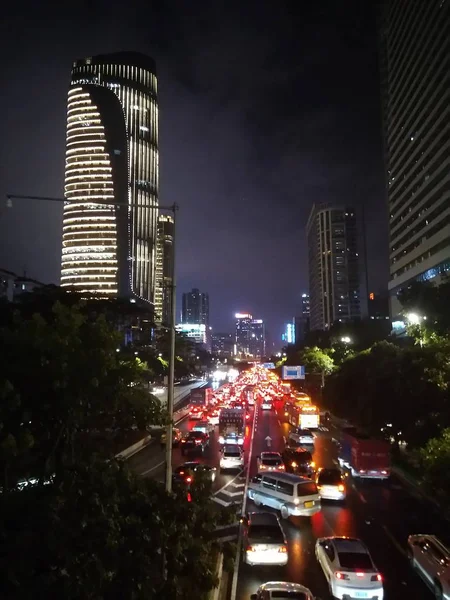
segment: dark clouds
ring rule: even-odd
[[[334,201],[366,206],[369,222],[370,283],[378,288],[385,279],[385,243],[386,215],[382,180],[375,19],[369,3],[356,0],[301,2],[178,0],[153,2],[79,2],[76,15],[49,2],[9,7],[1,29],[4,80],[2,87],[2,141],[0,193],[15,191],[61,196],[63,185],[66,88],[73,59],[102,52],[133,49],[154,55],[159,70],[161,204],[180,204],[178,256],[179,291],[196,287],[209,291],[213,324],[222,329],[232,328],[231,315],[237,310],[248,310],[268,321],[269,329],[278,336],[281,324],[296,313],[300,293],[307,288],[306,221],[312,202]],[[25,266],[32,277],[56,281],[59,275],[61,207],[28,205],[1,212],[1,266],[19,271]]]

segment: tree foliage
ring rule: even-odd
[[[2,399],[0,407],[0,470],[3,488],[13,485],[18,478],[30,475],[44,479],[55,472],[61,472],[68,463],[77,461],[81,454],[93,451],[91,442],[95,436],[119,432],[125,434],[135,428],[144,429],[148,424],[162,422],[165,418],[158,400],[149,394],[147,386],[143,385],[143,370],[134,357],[125,359],[117,351],[118,337],[102,316],[92,321],[77,306],[69,307],[57,302],[46,319],[37,314],[25,319],[17,312],[9,323],[0,329],[4,357],[0,364],[0,395]],[[100,452],[102,448],[101,440],[96,439],[95,450]]]
[[[160,484],[149,479],[138,479],[120,462],[93,461],[88,465],[75,465],[65,471],[57,484],[30,486],[21,491],[15,491],[0,495],[0,507],[4,518],[0,527],[0,540],[7,552],[2,552],[0,560],[1,569],[0,594],[2,598],[32,598],[37,589],[44,598],[91,599],[137,599],[168,598],[179,600],[198,598],[213,587],[215,580],[211,558],[212,546],[208,539],[214,524],[212,501],[203,496],[195,502],[187,502],[186,492],[168,495]]]
[[[420,445],[448,422],[448,383],[449,365],[447,352],[436,344],[421,348],[417,346],[402,348],[387,342],[379,342],[370,349],[346,360],[327,380],[324,396],[326,405],[335,414],[348,418],[374,435],[385,434],[397,440],[404,440],[414,445]]]
[[[442,493],[448,498],[450,498],[450,428],[445,428],[438,437],[430,439],[424,447],[420,449],[419,456],[423,474],[424,481],[433,489]]]

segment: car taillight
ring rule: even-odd
[[[248,546],[246,550],[248,552],[254,552],[255,550],[252,546]]]
[[[186,441],[187,440],[183,439],[182,438],[181,443],[186,443]]]
[[[279,465],[279,470],[285,470],[285,465]]]
[[[280,553],[286,553],[288,552],[287,547],[283,545],[282,547],[281,545],[278,551]]]
[[[339,484],[341,485],[338,485],[338,491],[340,492],[344,492],[345,490],[345,486],[343,484]]]
[[[292,467],[296,468],[298,466],[296,462],[294,460],[291,464]]]
[[[185,482],[187,483],[191,483],[192,481],[192,477],[188,477],[190,476],[186,477]]]
[[[381,574],[377,573],[379,574],[373,575],[371,577],[371,581],[377,581],[381,582],[382,581],[382,577]]]
[[[337,579],[342,580],[349,580],[349,576],[347,574],[340,572],[336,572],[335,575]]]
[[[386,475],[387,473],[387,471],[386,470],[382,470],[381,473],[382,474]]]
[[[317,489],[319,490],[323,487],[321,485],[317,485]]]
[[[202,440],[198,439],[196,439],[195,442],[197,444],[201,444]]]
[[[314,467],[313,468],[316,466],[314,461],[311,461],[310,463],[310,467]]]
[[[366,473],[366,470],[360,470],[359,473]]]

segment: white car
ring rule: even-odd
[[[244,560],[247,565],[274,565],[283,566],[287,564],[288,560],[288,549],[286,537],[277,516],[273,513],[265,512],[253,512],[242,519],[244,526],[243,538],[244,554]]]
[[[236,445],[225,445],[221,451],[220,462],[220,470],[242,469],[244,466],[244,454],[240,446]]]
[[[446,600],[450,600],[450,552],[448,548],[442,544],[436,536],[425,534],[417,534],[408,536],[408,553],[412,567],[417,570],[426,583],[432,587],[436,599]]]
[[[258,472],[275,471],[280,471],[285,472],[285,466],[281,454],[278,452],[262,452],[260,456],[258,456],[257,461],[257,468]]]
[[[273,581],[262,584],[258,589],[256,593],[250,596],[250,600],[272,600],[277,599],[281,600],[285,599],[298,600],[315,600],[315,598],[311,591],[303,585],[296,583],[277,581]]]
[[[262,410],[272,410],[273,404],[272,406],[272,401],[269,399],[264,399],[261,405]]]
[[[295,442],[301,445],[314,445],[315,439],[314,434],[310,431],[306,429],[300,429],[300,428],[295,431],[289,433],[289,438]]]
[[[327,537],[318,539],[315,546],[315,554],[329,585],[331,595],[339,600],[346,600],[350,598],[377,600],[383,600],[384,594],[382,577],[375,566],[368,550],[364,543],[358,539],[345,537]]]

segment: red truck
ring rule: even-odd
[[[387,479],[390,475],[391,460],[390,459],[390,446],[389,442],[381,440],[377,440],[361,434],[357,434],[352,432],[352,434],[346,432],[341,440],[340,463],[346,465],[351,471],[353,477],[380,479]]]

